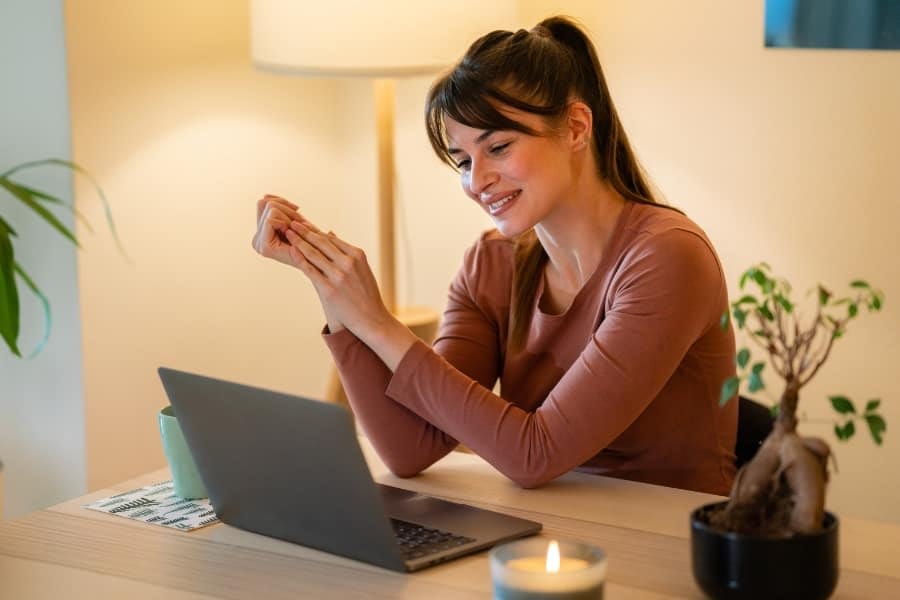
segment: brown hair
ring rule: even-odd
[[[540,133],[504,114],[498,107],[507,106],[555,121],[564,117],[573,96],[588,104],[593,114],[592,147],[600,176],[627,200],[647,204],[657,203],[633,152],[612,101],[594,46],[582,28],[569,17],[555,16],[542,21],[530,31],[493,31],[475,41],[458,64],[433,84],[427,96],[425,113],[428,138],[439,158],[451,166],[456,166],[450,154],[445,125],[446,116],[472,128],[496,130],[515,130],[531,135]],[[515,261],[509,344],[514,349],[524,344],[536,292],[548,257],[531,229],[516,239]]]

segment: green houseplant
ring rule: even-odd
[[[692,514],[692,551],[695,579],[708,594],[716,598],[758,598],[762,597],[827,598],[837,583],[837,518],[824,510],[830,448],[822,438],[801,436],[797,431],[799,392],[815,376],[831,354],[835,342],[845,335],[848,324],[864,311],[877,312],[883,307],[884,295],[864,280],[850,282],[850,294],[837,296],[820,284],[802,306],[814,305],[806,315],[792,299],[790,283],[774,276],[764,262],[745,270],[740,279],[741,296],[730,304],[730,312],[722,316],[723,329],[733,322],[768,360],[753,361],[750,347],[739,348],[736,358],[739,373],[723,383],[720,403],[732,402],[743,383],[751,394],[765,388],[763,376],[767,366],[783,381],[783,392],[773,409],[774,425],[754,457],[738,471],[728,502],[708,504]],[[853,437],[857,423],[864,423],[876,444],[880,445],[887,426],[879,411],[880,399],[870,399],[860,411],[847,396],[833,395],[828,398],[838,417],[833,430],[840,441]]]
[[[20,296],[17,281],[21,281],[38,299],[43,305],[45,320],[45,329],[43,338],[37,345],[31,356],[40,352],[49,337],[51,322],[50,302],[22,265],[15,258],[15,242],[19,236],[0,212],[0,335],[11,353],[18,357],[22,356],[18,343],[20,323]],[[64,209],[71,212],[91,231],[89,222],[75,209],[74,205],[44,191],[17,181],[13,176],[26,170],[46,166],[62,167],[85,176],[93,185],[103,203],[108,225],[121,253],[125,254],[116,232],[108,202],[102,190],[87,171],[71,161],[52,158],[19,164],[0,174],[0,187],[14,200],[18,200],[61,235],[72,242],[76,247],[80,247],[77,237],[55,214],[54,210]]]

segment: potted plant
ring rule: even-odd
[[[17,285],[17,277],[36,295],[43,305],[45,318],[45,332],[43,338],[32,353],[32,357],[39,353],[49,337],[51,318],[49,301],[26,271],[16,260],[14,242],[18,234],[0,214],[0,335],[12,354],[21,358],[18,342],[20,315],[20,297]],[[62,207],[71,212],[91,231],[89,222],[75,209],[74,205],[44,191],[31,187],[13,179],[13,175],[25,170],[47,165],[60,166],[82,174],[90,180],[104,205],[108,224],[121,253],[125,255],[115,229],[108,203],[102,190],[87,171],[76,164],[62,159],[46,159],[20,164],[0,174],[0,187],[21,202],[63,236],[80,248],[79,243],[74,233],[54,215],[53,209]]]
[[[728,501],[704,505],[691,514],[692,561],[695,579],[703,590],[712,598],[828,598],[838,579],[838,518],[825,510],[825,490],[828,477],[829,445],[821,438],[801,436],[797,431],[799,391],[817,374],[830,355],[834,343],[845,334],[847,326],[864,308],[871,312],[881,310],[884,295],[864,281],[852,281],[850,295],[838,297],[820,284],[814,291],[813,312],[804,316],[791,299],[791,287],[787,281],[774,277],[769,266],[763,262],[746,270],[739,279],[742,294],[722,317],[722,327],[728,327],[731,320],[767,355],[767,361],[753,361],[750,348],[740,348],[736,355],[738,374],[723,382],[720,403],[731,402],[744,382],[750,393],[764,389],[763,373],[767,365],[781,378],[784,387],[777,405],[773,407],[774,425],[754,457],[738,471]],[[879,412],[880,399],[871,399],[860,412],[847,396],[835,395],[828,397],[839,418],[833,429],[839,441],[853,437],[858,422],[865,423],[875,443],[880,444],[887,425]]]

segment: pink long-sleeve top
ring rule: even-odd
[[[347,330],[325,335],[355,415],[386,465],[399,476],[414,476],[462,442],[515,482],[526,487],[538,486],[572,469],[628,479],[726,495],[733,481],[737,402],[718,406],[721,383],[735,372],[735,348],[732,328],[722,329],[718,323],[728,304],[725,280],[716,253],[702,230],[684,215],[666,208],[627,202],[600,263],[563,314],[545,314],[538,306],[544,283],[538,288],[531,325],[524,348],[512,352],[507,346],[513,270],[513,243],[494,231],[485,233],[466,253],[462,267],[450,287],[448,304],[433,348],[417,341],[392,373],[372,351]],[[491,392],[499,378],[500,396]]]

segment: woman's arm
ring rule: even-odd
[[[626,430],[663,388],[695,341],[709,328],[717,326],[724,283],[714,252],[700,236],[688,231],[674,230],[655,236],[647,247],[633,248],[615,276],[613,298],[604,319],[582,353],[534,412],[526,412],[482,386],[422,344],[414,345],[399,364],[387,390],[387,395],[471,448],[507,476],[526,488],[540,485],[589,460]]]
[[[350,332],[345,330],[337,333],[325,335],[325,340],[332,354],[353,411],[379,455],[392,472],[400,476],[411,476],[426,468],[457,446],[457,441],[412,411],[385,395],[392,373],[375,353]],[[500,355],[496,315],[485,314],[475,301],[474,264],[478,261],[479,245],[467,251],[461,268],[450,288],[448,302],[434,346],[435,351],[467,376],[487,388],[492,387],[499,371]]]

